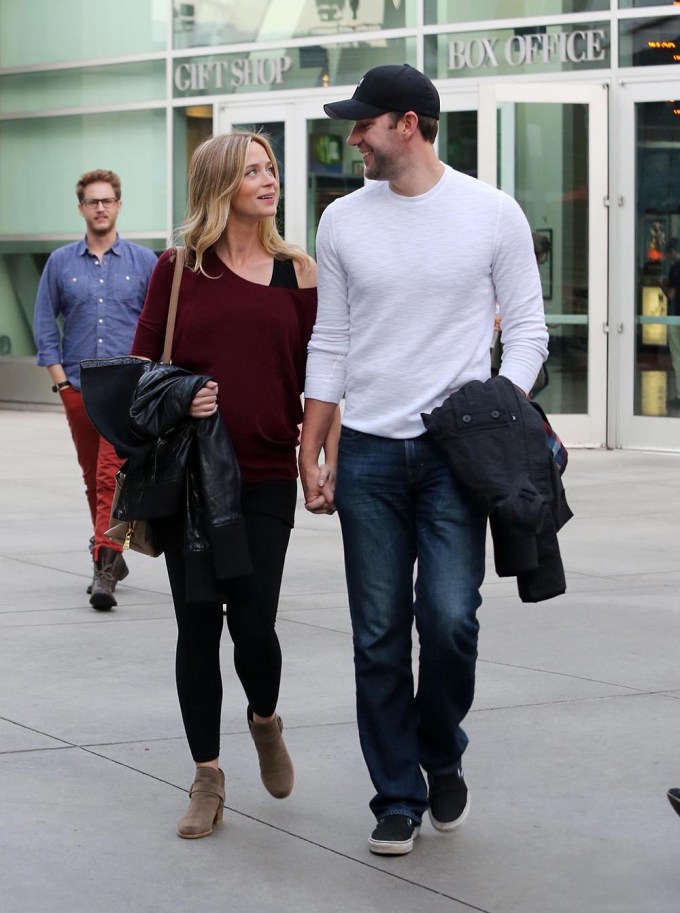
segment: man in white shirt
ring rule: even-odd
[[[300,469],[308,510],[325,513],[337,506],[341,523],[354,642],[358,725],[362,748],[376,794],[369,804],[378,822],[368,842],[371,852],[396,856],[410,852],[426,809],[436,829],[449,833],[464,821],[470,803],[460,761],[468,740],[460,725],[473,702],[480,594],[483,577],[486,520],[425,430],[421,417],[468,381],[490,378],[490,349],[497,303],[503,323],[504,356],[500,372],[522,390],[529,391],[548,352],[540,282],[529,225],[517,203],[507,195],[440,162],[434,149],[439,117],[439,95],[429,79],[409,65],[375,67],[364,76],[351,99],[324,106],[328,116],[356,121],[346,142],[359,148],[370,184],[328,206],[321,219],[317,239],[319,305],[316,326],[309,347]],[[342,394],[346,398],[335,485],[318,486],[318,455]],[[411,658],[414,617],[420,641],[418,684],[414,691]]]

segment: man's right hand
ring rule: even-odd
[[[336,508],[334,502],[335,474],[332,468],[326,464],[311,463],[305,466],[301,461],[300,466],[300,476],[304,494],[305,509],[315,514],[333,514]]]
[[[339,416],[337,404],[333,403],[306,398],[299,455],[299,471],[305,499],[305,508],[312,513],[331,514],[335,511],[334,497],[335,481],[334,465],[337,458],[337,433],[331,431],[336,425],[339,430]],[[319,458],[323,448],[324,452],[330,435],[333,440],[326,463],[319,465]]]

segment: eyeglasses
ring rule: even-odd
[[[83,199],[81,205],[87,209],[92,210],[97,209],[100,203],[107,210],[111,209],[119,200],[116,198],[107,197],[109,198],[103,198],[97,199],[95,198]]]

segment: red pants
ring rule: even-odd
[[[60,393],[76,450],[78,460],[81,467],[94,531],[95,544],[92,558],[97,561],[100,547],[105,547],[121,551],[121,547],[105,537],[104,533],[110,526],[111,508],[115,485],[115,476],[123,461],[118,458],[112,445],[99,435],[93,426],[86,412],[80,391],[67,386]]]

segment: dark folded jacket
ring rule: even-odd
[[[157,523],[172,515],[184,514],[187,600],[203,601],[203,594],[215,594],[220,582],[252,572],[244,521],[240,511],[241,489],[240,471],[229,436],[219,414],[196,420],[188,415],[194,395],[212,378],[193,374],[173,365],[155,365],[139,377],[129,412],[130,448],[126,454],[124,445],[119,444],[120,456],[129,456],[125,468],[125,482],[114,514],[118,520],[147,519]],[[214,578],[215,588],[201,578],[206,574]]]
[[[525,602],[541,601],[566,592],[566,582],[556,534],[571,516],[560,475],[547,445],[543,413],[502,375],[483,382],[473,380],[448,397],[441,406],[422,416],[427,431],[444,450],[456,475],[489,516],[494,549],[495,568],[499,576],[517,576],[519,596]]]

